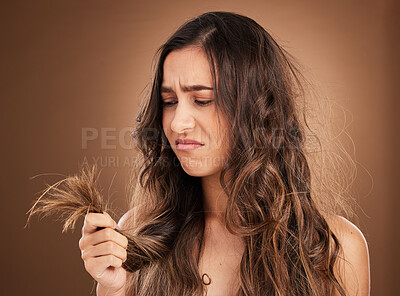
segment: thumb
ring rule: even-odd
[[[107,212],[103,211],[103,214],[105,214],[110,217],[110,221],[111,219],[113,223],[113,229],[120,229],[120,227],[118,225]]]

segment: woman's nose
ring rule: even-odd
[[[190,107],[181,100],[177,104],[177,106],[175,110],[173,119],[171,123],[171,130],[176,133],[183,133],[184,131],[194,129],[195,125],[195,119],[193,115],[193,113]]]

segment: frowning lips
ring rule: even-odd
[[[205,145],[193,139],[178,139],[175,141],[176,147],[176,149],[179,151],[186,151],[195,150]]]
[[[177,139],[175,142],[176,145],[181,144],[186,144],[201,145],[205,145],[195,140],[191,139]]]

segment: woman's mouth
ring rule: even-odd
[[[175,141],[176,147],[176,149],[181,151],[194,150],[199,148],[200,147],[204,146],[204,144],[192,139],[178,139]]]
[[[176,146],[177,150],[185,151],[186,150],[194,150],[204,145],[200,144],[179,144],[177,145]]]

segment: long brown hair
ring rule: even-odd
[[[270,34],[252,19],[238,14],[226,12],[208,12],[186,22],[158,50],[154,76],[150,90],[141,107],[133,134],[139,153],[130,204],[135,213],[121,233],[129,237],[128,258],[123,267],[130,271],[126,288],[126,295],[177,295],[188,296],[205,294],[198,267],[198,260],[202,244],[205,223],[200,178],[190,176],[184,172],[163,131],[162,122],[162,102],[160,94],[164,61],[169,52],[191,46],[201,47],[207,55],[213,80],[217,111],[227,118],[230,131],[231,151],[221,173],[220,183],[228,197],[225,218],[226,227],[232,233],[243,238],[246,246],[240,265],[240,286],[236,295],[258,296],[271,295],[332,295],[334,290],[346,295],[338,276],[333,273],[341,251],[341,246],[322,213],[330,210],[327,205],[339,205],[341,210],[350,211],[342,202],[330,203],[332,196],[315,194],[320,179],[314,178],[308,162],[306,128],[310,130],[299,103],[304,95],[304,79],[290,54],[277,44]],[[70,212],[67,226],[74,222],[79,214],[89,211],[102,212],[106,207],[94,187],[94,171],[89,170],[80,178],[69,178],[64,189],[53,188],[55,199],[41,199],[43,212],[61,208]],[[75,202],[68,200],[71,195]],[[229,173],[229,179],[223,178]]]
[[[172,246],[166,257],[143,268],[132,276],[128,294],[141,295],[202,295],[203,291],[196,258],[193,253],[201,243],[204,227],[204,220],[200,179],[184,173],[162,130],[162,103],[160,95],[164,60],[171,51],[193,46],[201,47],[207,55],[214,83],[216,107],[225,116],[230,125],[232,145],[231,153],[221,173],[220,183],[229,197],[225,214],[226,227],[233,233],[245,239],[246,247],[240,266],[240,289],[237,295],[331,295],[334,289],[346,295],[333,269],[340,250],[340,244],[319,210],[311,189],[311,174],[305,153],[305,126],[300,123],[296,100],[303,94],[302,77],[290,55],[279,46],[265,29],[248,17],[229,12],[207,12],[185,23],[158,49],[158,56],[152,88],[140,111],[134,137],[143,158],[137,186],[144,189],[133,195],[132,207],[136,206],[135,229],[157,228],[157,233],[170,238]],[[224,175],[228,172],[233,172],[233,176],[225,183]]]

